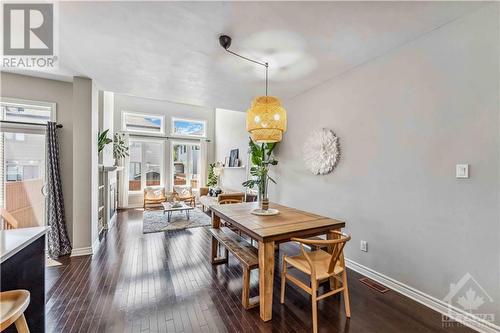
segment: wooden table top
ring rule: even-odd
[[[252,210],[259,207],[259,203],[255,202],[244,203],[220,205],[214,205],[211,207],[212,213],[218,216],[223,220],[228,222],[234,225],[256,240],[263,241],[284,241],[294,237],[308,237],[321,234],[333,229],[339,229],[345,227],[345,222],[273,203],[270,204],[270,208],[278,209],[280,213],[274,216],[258,216],[250,213]]]

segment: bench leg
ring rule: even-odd
[[[227,248],[224,247],[225,251],[225,257],[218,257],[218,252],[219,244],[218,240],[214,237],[212,235],[212,241],[211,246],[212,244],[211,251],[211,263],[215,265],[223,264],[228,262],[228,252]]]
[[[242,293],[242,304],[243,308],[247,310],[255,307],[259,306],[259,298],[258,296],[251,298],[250,297],[250,277],[251,271],[249,268],[243,267],[243,272]]]
[[[242,304],[244,309],[248,309],[249,307],[249,301],[250,275],[250,270],[247,268],[243,267],[243,271],[242,294]]]

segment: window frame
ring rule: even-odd
[[[175,117],[171,117],[171,136],[177,138],[181,139],[184,138],[207,138],[207,120],[199,119],[194,119]],[[183,121],[199,123],[203,124],[203,135],[197,135],[181,134],[175,133],[175,121]]]
[[[34,100],[5,97],[0,97],[0,106],[4,104],[9,104],[15,106],[32,106],[46,108],[50,109],[50,117],[49,121],[56,122],[57,120],[57,104],[53,102],[40,101]],[[0,113],[0,119],[2,120],[12,122],[7,126],[23,126],[23,122],[15,121],[4,119],[3,113]],[[24,122],[29,123],[33,123],[42,125],[46,125],[46,123],[42,123],[30,122],[28,120],[24,121]],[[6,126],[8,125],[4,125],[2,126]]]
[[[164,136],[166,132],[165,129],[165,115],[159,114],[153,114],[123,110],[121,112],[121,128],[123,132],[134,134],[144,134],[152,136]],[[155,132],[144,130],[145,131],[137,130],[128,130],[126,123],[126,115],[139,116],[143,117],[156,118],[160,118],[160,132]]]

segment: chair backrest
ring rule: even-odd
[[[223,199],[218,202],[219,204],[224,205],[222,204],[227,204],[242,203],[243,201],[239,199],[233,199],[229,198],[227,199]]]
[[[174,185],[173,188],[173,190],[178,196],[183,197],[191,196],[192,194],[192,190],[191,186],[187,185]]]
[[[339,260],[341,255],[342,255],[345,244],[352,238],[348,235],[337,231],[332,231],[330,232],[336,234],[339,238],[328,240],[318,240],[306,239],[292,238],[291,240],[300,243],[301,251],[304,256],[309,264],[311,271],[315,276],[315,268],[309,255],[305,250],[303,245],[324,246],[328,246],[329,251],[331,256],[329,264],[328,273],[333,273],[336,264]]]
[[[244,200],[245,194],[241,192],[236,192],[232,193],[223,193],[219,194],[218,198],[218,202],[220,205],[222,201],[231,200],[238,200],[239,203],[244,202]]]
[[[144,189],[144,198],[147,199],[154,199],[161,198],[165,196],[165,187],[163,186],[146,186]]]
[[[3,220],[3,229],[7,230],[8,229],[14,229],[18,228],[19,224],[17,220],[4,208],[0,208],[0,215]]]

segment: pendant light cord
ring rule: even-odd
[[[263,63],[249,58],[241,55],[232,51],[227,48],[224,49],[227,51],[227,52],[243,59],[254,63],[265,67],[266,71],[265,82],[265,92],[266,98],[268,95],[268,72],[269,66],[268,62]]]
[[[269,67],[267,62],[265,63],[266,71],[265,87],[266,98],[268,95],[268,69]]]

